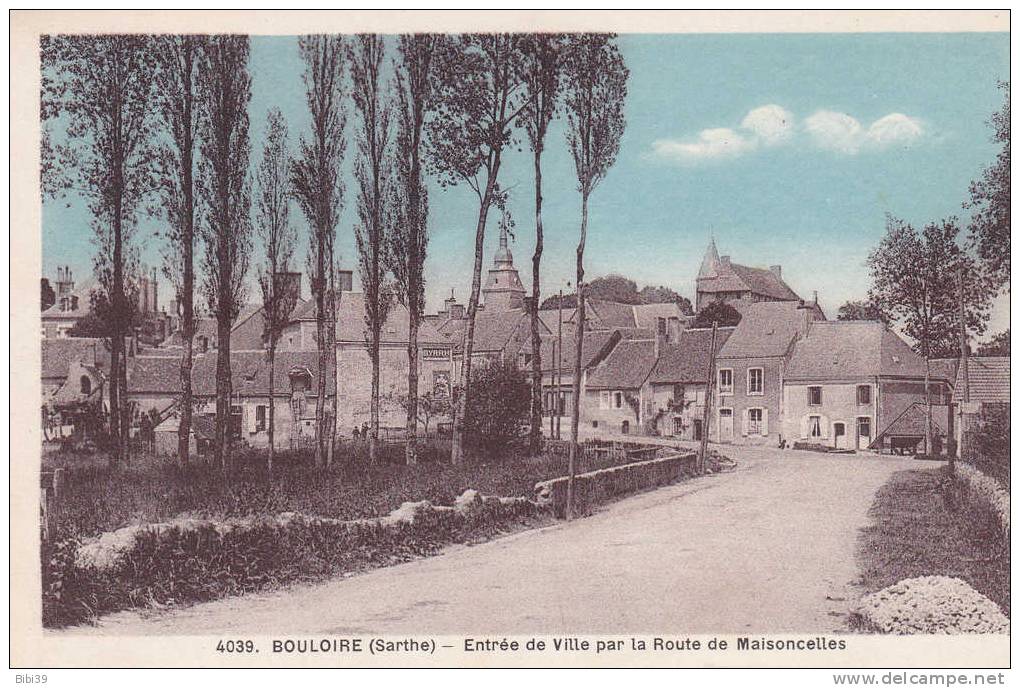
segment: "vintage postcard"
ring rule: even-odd
[[[837,684],[873,667],[954,668],[972,684],[1001,683],[1010,662],[1010,12],[13,12],[11,16],[12,228],[11,666],[16,667],[831,667]]]

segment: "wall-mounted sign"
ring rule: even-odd
[[[423,347],[421,350],[422,359],[435,361],[438,360],[448,360],[450,355],[448,347]]]

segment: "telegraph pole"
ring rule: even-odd
[[[717,331],[717,321],[713,321],[712,327],[710,353],[705,396],[703,406],[702,429],[697,462],[697,472],[702,474],[705,470],[712,395],[714,385]]]
[[[970,402],[969,383],[969,366],[968,361],[969,353],[967,339],[963,268],[961,264],[958,268],[959,296],[959,322],[960,360],[962,383],[962,400],[960,404],[959,439],[957,453],[962,461],[964,454],[966,431],[966,412]],[[953,457],[950,453],[949,462],[950,473],[955,469]]]
[[[562,353],[563,291],[560,287],[558,301],[558,327],[557,338],[556,379],[556,386],[555,407],[556,411],[555,426],[555,435],[556,439],[561,439],[561,418],[563,410],[562,397]]]

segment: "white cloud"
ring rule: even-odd
[[[884,148],[901,145],[907,145],[915,141],[923,135],[924,131],[922,124],[919,120],[900,113],[891,113],[872,123],[868,129],[866,136],[867,143],[880,148]]]
[[[744,118],[741,123],[741,127],[750,132],[765,145],[776,145],[786,142],[792,137],[794,120],[793,115],[782,106],[771,104],[752,109]]]
[[[881,150],[894,146],[907,145],[915,141],[923,135],[923,126],[920,120],[900,113],[892,113],[877,120],[865,129],[857,119],[845,113],[820,110],[805,120],[805,128],[815,144],[821,148],[852,155],[866,149]]]
[[[754,147],[754,142],[730,128],[714,128],[701,131],[696,140],[688,142],[667,139],[663,139],[653,142],[653,148],[656,154],[665,157],[689,161],[703,160],[737,156]]]
[[[921,138],[925,132],[921,120],[896,112],[884,116],[866,127],[856,118],[846,113],[828,110],[818,110],[799,126],[793,114],[778,104],[767,104],[750,110],[743,118],[738,128],[721,127],[704,129],[690,139],[658,139],[652,145],[654,154],[659,157],[685,162],[697,162],[735,157],[752,152],[759,148],[768,148],[791,144],[796,139],[806,137],[815,147],[848,155],[855,155],[866,150],[878,151],[892,147],[909,145]]]
[[[849,154],[857,153],[861,144],[863,128],[858,120],[847,114],[825,110],[821,110],[808,117],[805,121],[805,128],[815,144],[821,148]]]

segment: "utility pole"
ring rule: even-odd
[[[970,400],[968,359],[969,355],[966,326],[966,318],[963,269],[961,265],[958,269],[959,295],[959,327],[960,349],[960,362],[962,378],[962,400],[960,404],[959,435],[957,454],[962,459],[964,455],[964,450],[966,434],[966,416]],[[955,469],[954,458],[950,453],[949,462],[949,469],[952,473]]]
[[[555,407],[556,411],[555,426],[555,435],[556,439],[561,439],[561,417],[564,409],[561,385],[562,385],[562,334],[563,312],[562,308],[563,294],[562,288],[560,287],[558,301],[558,321],[557,344],[556,373],[556,386]]]
[[[558,413],[558,388],[556,384],[556,368],[550,370],[553,393],[553,402],[550,406],[549,425],[549,438],[556,438],[554,426],[554,418]],[[552,353],[551,360],[554,365],[558,362],[556,341],[552,341]]]
[[[718,322],[713,320],[712,327],[710,353],[706,388],[703,406],[702,429],[697,464],[697,472],[701,475],[705,470],[712,396],[715,377],[715,367],[717,332]]]

